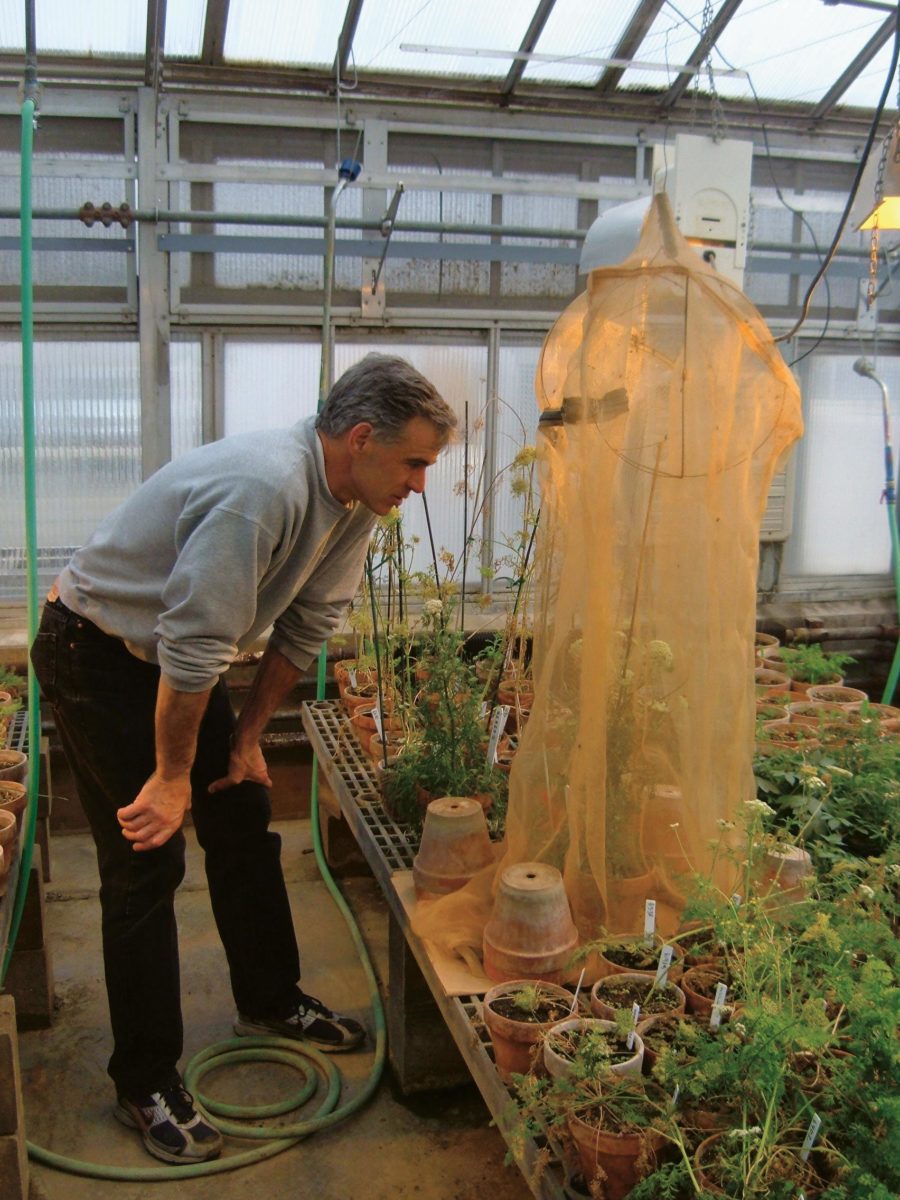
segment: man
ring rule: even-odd
[[[178,1074],[182,1032],[174,893],[184,874],[183,820],[188,807],[203,851],[213,912],[228,961],[239,1034],[266,1033],[307,1039],[325,1051],[351,1050],[364,1040],[364,1027],[299,989],[299,956],[280,861],[280,838],[268,829],[270,777],[258,742],[267,722],[331,633],[358,587],[373,520],[425,486],[425,475],[451,435],[456,417],[431,384],[402,359],[372,353],[338,379],[319,415],[285,430],[253,433],[208,444],[163,467],[104,521],[52,587],[32,651],[35,672],[49,704],[96,843],[100,876],[104,961],[114,1045],[108,1069],[118,1093],[117,1118],[139,1130],[149,1153],[170,1163],[191,1163],[218,1157],[222,1137],[197,1111]],[[233,658],[273,626],[241,716],[235,721],[222,678]]]

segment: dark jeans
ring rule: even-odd
[[[136,659],[120,640],[107,635],[57,601],[46,605],[31,657],[43,694],[53,709],[57,730],[97,847],[105,972],[114,1044],[108,1070],[120,1093],[135,1097],[166,1087],[175,1074],[183,1046],[178,949],[173,895],[184,875],[185,838],[180,831],[159,849],[136,853],[123,835],[115,811],[132,802],[155,767],[154,716],[160,668]],[[234,716],[222,681],[214,689],[201,725],[192,777],[192,818],[205,859],[212,908],[229,965],[233,995],[240,1012],[258,1016],[283,1015],[288,1011],[300,972],[298,951],[280,861],[280,837],[268,829],[271,812],[267,788],[248,782],[209,796],[208,783],[226,774]]]

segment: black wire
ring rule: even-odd
[[[786,333],[774,339],[777,343],[792,338],[807,319],[813,295],[819,283],[833,260],[857,195],[863,174],[878,130],[878,126],[894,79],[900,54],[900,0],[898,0],[897,13],[890,66],[880,98],[872,120],[867,138],[847,200],[831,244],[825,257],[809,286],[805,295],[800,317],[793,327]]]

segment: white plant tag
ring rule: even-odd
[[[375,723],[377,736],[383,741],[384,740],[383,723],[383,715],[381,711],[380,706],[376,704],[372,710],[372,715]]]
[[[632,1008],[632,1030],[627,1034],[626,1045],[629,1050],[633,1049],[634,1045],[636,1027],[638,1023],[640,1015],[640,1005],[634,1001]]]
[[[357,685],[357,675],[356,670],[351,668],[352,669],[348,669],[348,676],[351,688],[356,689]]]
[[[739,908],[742,902],[742,895],[739,893],[734,893],[731,898],[731,901],[735,909]]]
[[[671,965],[674,953],[673,945],[665,945],[662,949],[658,964],[654,986],[664,988],[667,984],[668,971]]]
[[[497,748],[500,737],[505,727],[509,716],[510,706],[506,705],[498,705],[494,710],[491,720],[490,732],[487,753],[487,764],[492,767],[497,761]]]
[[[649,947],[654,944],[655,932],[656,900],[648,899],[645,903],[644,934],[644,944]]]
[[[488,715],[489,710],[489,706],[487,701],[482,701],[480,708],[480,716],[482,720],[486,719]]]
[[[810,1152],[816,1140],[821,1124],[821,1118],[814,1112],[804,1140],[801,1152],[801,1159],[805,1162],[808,1160]]]
[[[676,1084],[676,1086],[673,1093],[672,1100],[673,1107],[677,1105],[679,1097],[680,1091],[680,1085]]]
[[[710,1020],[709,1027],[714,1030],[718,1029],[721,1023],[722,1014],[728,989],[724,981],[717,984]]]

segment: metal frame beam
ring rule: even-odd
[[[535,48],[546,23],[554,7],[556,0],[540,0],[519,48],[519,53],[531,53]],[[513,63],[500,89],[501,103],[508,103],[528,64],[528,59],[517,59]]]
[[[167,0],[149,0],[147,7],[146,39],[145,48],[145,69],[144,84],[158,93],[160,84],[164,49]]]
[[[347,8],[339,37],[333,72],[338,81],[342,78],[346,70],[364,0],[348,0]]]
[[[687,65],[693,68],[699,68],[710,52],[718,39],[741,5],[742,0],[724,0],[723,4],[712,20],[706,33],[700,40],[687,61]],[[683,96],[696,72],[681,72],[669,90],[662,99],[659,106],[662,111],[670,110]]]
[[[225,36],[227,24],[229,7],[229,0],[207,0],[206,14],[200,59],[201,63],[210,66],[219,64],[223,61]]]
[[[810,115],[811,123],[815,123],[823,119],[829,113],[849,87],[894,34],[897,22],[897,15],[895,11],[882,25],[876,33],[855,57],[813,109]]]
[[[642,0],[632,17],[610,57],[630,59],[635,55],[666,0]],[[616,89],[624,73],[624,67],[607,67],[601,75],[595,89],[598,94],[608,94]]]

